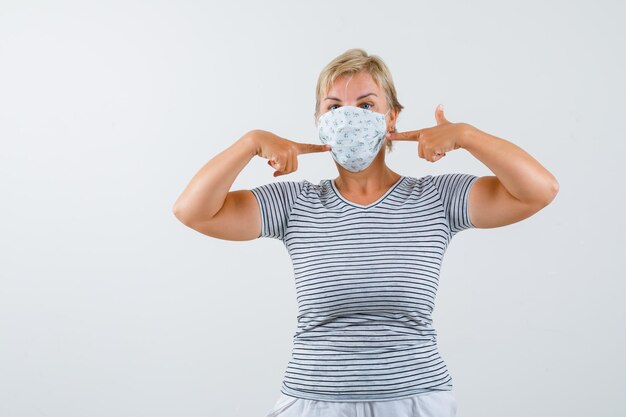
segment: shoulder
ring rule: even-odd
[[[332,187],[331,183],[331,179],[321,179],[316,183],[306,180],[302,181],[304,190],[308,194],[312,194],[321,195],[327,193]]]
[[[304,179],[300,180],[280,180],[264,184],[253,188],[252,191],[259,192],[266,192],[285,196],[289,196],[293,200],[297,200],[300,196],[317,195],[324,194],[329,186],[328,180],[320,180],[318,184],[315,184],[308,180]]]
[[[447,173],[434,175],[430,174],[418,178],[414,178],[416,184],[424,184],[429,186],[433,186],[440,191],[465,185],[472,182],[478,178],[475,174],[461,173],[456,173]]]
[[[424,176],[418,177],[404,175],[405,178],[403,182],[404,187],[413,191],[417,191],[421,190],[426,187],[434,187],[433,176],[429,174]]]
[[[438,190],[440,192],[444,194],[455,194],[467,191],[475,181],[479,178],[477,175],[466,173],[455,173],[449,173],[436,175],[431,178],[434,185]]]
[[[428,174],[420,177],[406,176],[405,182],[405,186],[412,194],[429,195],[433,193],[444,199],[449,195],[457,194],[468,189],[478,177],[472,174],[460,173],[447,173],[443,174]]]

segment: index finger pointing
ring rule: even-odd
[[[421,130],[416,130],[415,131],[393,132],[389,132],[386,136],[387,140],[392,140],[415,141],[419,141]]]
[[[332,146],[325,144],[318,144],[302,143],[298,143],[298,150],[299,154],[311,153],[318,152],[325,152],[330,150]]]

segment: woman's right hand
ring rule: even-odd
[[[295,142],[278,136],[268,131],[258,130],[253,130],[248,133],[251,137],[256,147],[256,155],[268,159],[268,164],[277,170],[273,173],[274,177],[288,174],[297,170],[298,166],[297,155],[318,152],[325,152],[331,149],[330,145],[322,144],[312,144]]]

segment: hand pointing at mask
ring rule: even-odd
[[[466,123],[451,123],[444,117],[442,105],[438,105],[435,111],[436,126],[412,131],[396,132],[386,134],[386,140],[412,141],[418,141],[418,156],[431,162],[435,162],[445,156],[447,152],[463,147],[462,142],[463,134],[469,125]]]
[[[283,138],[268,131],[260,130],[254,130],[249,133],[252,137],[256,146],[256,155],[268,159],[268,164],[277,170],[273,173],[274,177],[291,173],[297,170],[298,166],[298,155],[316,152],[327,152],[332,148],[328,145],[318,144],[300,143]]]

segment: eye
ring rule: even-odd
[[[335,106],[339,106],[336,104],[332,105],[331,104],[328,108],[328,110],[333,110]]]
[[[370,106],[365,109],[372,109],[370,108],[374,105],[371,103],[364,103],[361,105],[366,106],[364,105]]]

